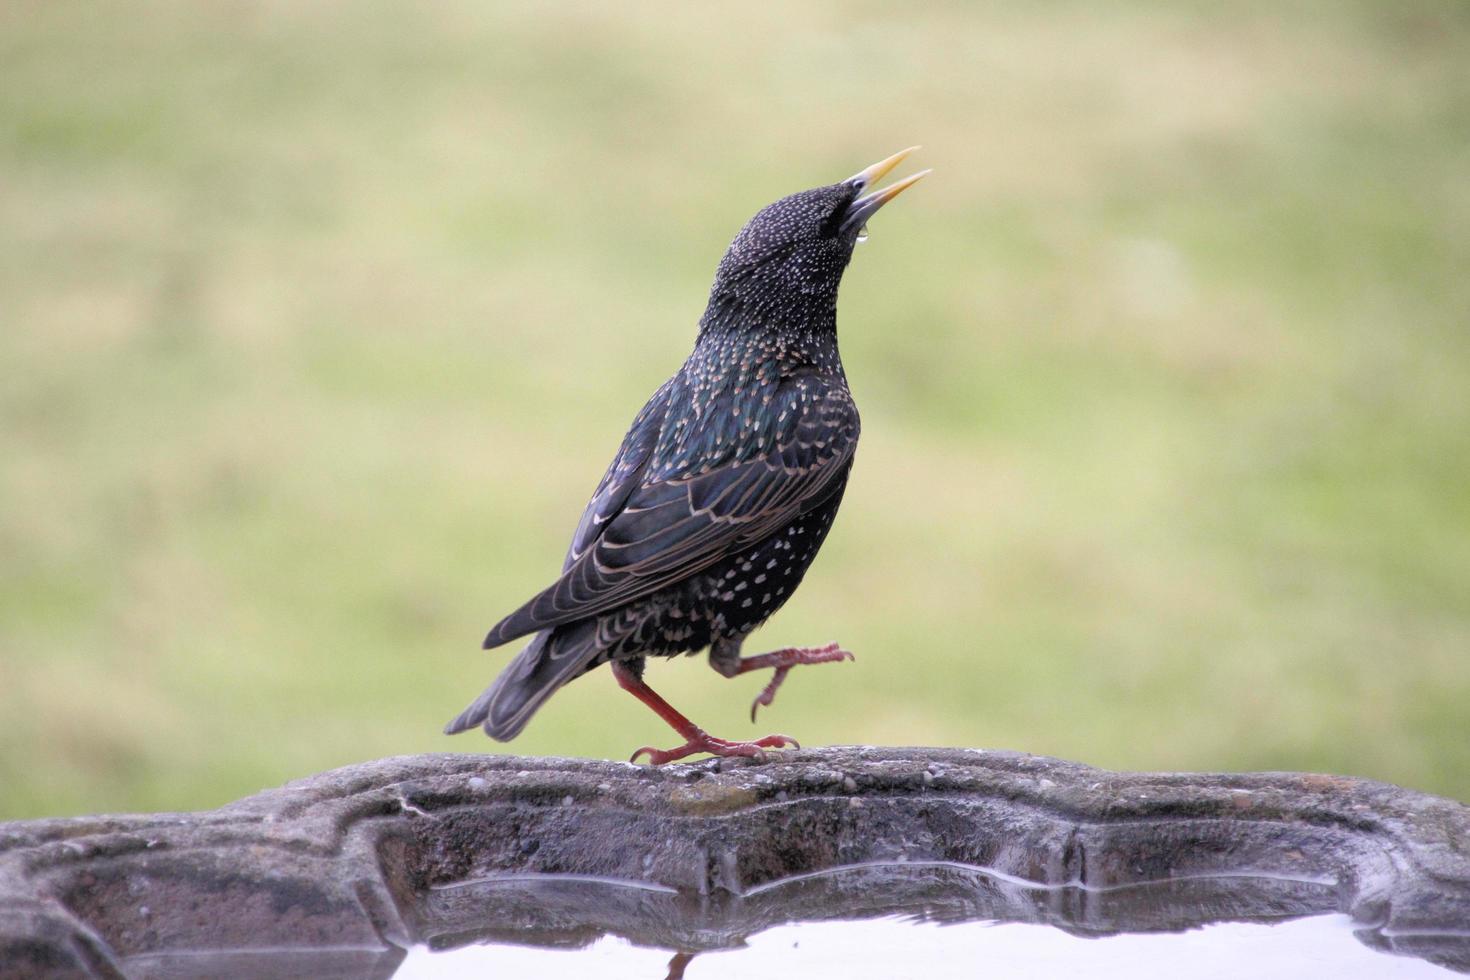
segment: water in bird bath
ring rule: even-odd
[[[433,890],[423,911],[437,924],[427,945],[411,949],[394,978],[508,976],[682,977],[691,980],[760,976],[800,976],[805,978],[954,977],[1251,977],[1416,978],[1456,975],[1438,962],[1381,951],[1401,948],[1397,940],[1336,913],[1335,884],[1327,879],[1256,874],[1203,875],[1126,886],[1044,885],[973,866],[944,862],[880,862],[828,869],[771,881],[737,895],[692,895],[658,884],[566,875],[503,875],[459,882]],[[1450,938],[1450,962],[1470,970],[1469,931]]]
[[[394,980],[451,980],[497,976],[631,978],[703,980],[795,976],[808,980],[919,977],[1035,980],[1040,977],[1139,978],[1260,979],[1318,976],[1335,980],[1399,980],[1455,976],[1451,970],[1421,960],[1379,953],[1358,941],[1347,916],[1329,914],[1282,922],[1220,923],[1182,932],[1122,934],[1099,939],[1074,936],[1060,929],[1035,924],[976,922],[949,925],[898,918],[788,924],[753,935],[741,949],[687,954],[636,946],[621,938],[603,937],[578,950],[554,950],[507,944],[469,946],[442,953],[415,947],[394,975]]]

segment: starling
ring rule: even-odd
[[[771,667],[773,675],[752,706],[769,705],[792,666],[852,659],[836,644],[741,657],[742,641],[790,598],[828,532],[844,492],[859,434],[859,419],[839,356],[836,331],[838,285],[870,215],[929,172],[920,172],[878,191],[864,193],[912,152],[913,148],[893,155],[840,182],[790,195],[759,211],[737,235],[720,262],[692,354],[640,411],[576,527],[560,578],[493,627],[483,643],[487,650],[528,634],[533,638],[484,693],[444,730],[450,735],[478,725],[497,740],[512,740],[552,693],[575,677],[608,662],[619,685],[651,708],[686,741],[672,750],[638,749],[656,765],[701,752],[724,756],[749,756],[798,743],[783,734],[742,742],[714,738],[675,710],[642,680],[646,658],[709,651],[710,666],[726,677]]]

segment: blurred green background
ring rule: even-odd
[[[858,662],[799,670],[754,728],[745,713],[764,676],[723,680],[700,660],[653,664],[650,680],[696,720],[726,737],[787,730],[810,744],[858,742],[1006,747],[1128,769],[1329,769],[1470,799],[1470,6],[1458,3],[684,5],[11,2],[0,13],[0,817],[209,806],[324,768],[389,754],[445,750],[625,756],[673,735],[601,671],[569,686],[512,746],[438,733],[509,658],[477,649],[485,629],[551,579],[583,503],[640,403],[686,356],[719,254],[750,213],[788,192],[836,180],[911,142],[934,175],[874,220],[841,292],[842,347],[864,418],[864,441],[842,516],[803,590],[747,649],[842,640]]]

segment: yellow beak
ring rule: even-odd
[[[859,197],[849,204],[847,213],[843,220],[843,228],[859,227],[876,211],[933,171],[926,169],[902,179],[882,190],[869,193]],[[898,152],[860,171],[846,181],[860,190],[864,190],[887,174],[919,147],[915,146]]]

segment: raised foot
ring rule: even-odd
[[[798,665],[855,660],[854,655],[835,642],[822,647],[812,648],[789,648],[768,653],[744,658],[741,662],[741,673],[769,667],[775,669],[772,678],[752,703],[750,716],[753,723],[759,706],[771,706],[777,690],[784,681],[791,668]]]
[[[715,737],[700,731],[683,745],[667,750],[660,750],[645,746],[635,751],[629,760],[636,763],[641,755],[647,754],[649,764],[657,766],[695,754],[706,753],[722,757],[764,757],[763,749],[801,748],[796,740],[786,735],[774,734],[752,741],[731,741]]]

